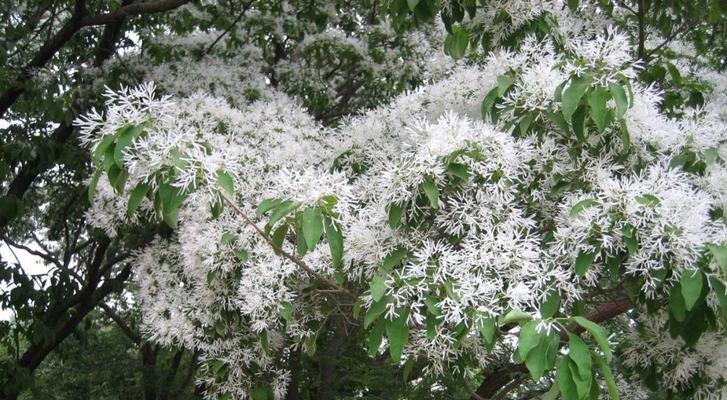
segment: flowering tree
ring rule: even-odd
[[[198,28],[181,35],[147,31],[144,52],[126,54],[105,66],[146,83],[105,91],[103,111],[92,110],[75,121],[94,166],[88,185],[87,221],[113,239],[136,226],[164,225],[172,229],[134,252],[134,295],[143,315],[145,334],[155,343],[198,350],[202,366],[197,382],[208,398],[299,399],[311,359],[318,368],[317,397],[337,399],[342,377],[335,373],[336,362],[349,351],[356,365],[389,360],[405,388],[384,398],[420,397],[527,398],[544,393],[545,398],[723,398],[727,392],[727,227],[723,211],[727,202],[727,79],[722,72],[724,21],[719,2],[673,2],[663,7],[643,1],[390,1],[381,8],[376,2],[314,7],[299,2],[247,2],[238,7],[239,17],[220,35],[207,33],[205,7],[183,8],[177,18],[194,20]],[[370,384],[358,384],[347,394],[356,399],[376,396]]]

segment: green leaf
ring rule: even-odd
[[[537,327],[541,321],[537,320],[531,320],[522,327],[519,333],[517,354],[520,359],[524,360],[526,365],[532,376],[534,381],[538,380],[542,377],[545,370],[549,368],[550,359],[555,360],[555,351],[557,348],[557,337],[554,335],[548,335],[546,331],[538,332]],[[555,338],[555,347],[551,344]]]
[[[238,261],[242,263],[246,262],[249,258],[249,254],[247,250],[241,249],[235,255]]]
[[[342,228],[336,224],[334,222],[328,215],[324,219],[325,230],[328,241],[332,259],[333,266],[338,269],[342,266],[342,262],[344,249],[343,242]]]
[[[714,279],[710,279],[711,284],[720,304],[720,309],[722,320],[723,327],[727,330],[727,288],[721,280],[713,278]]]
[[[137,126],[128,126],[123,128],[118,134],[118,136],[114,150],[114,161],[119,168],[124,168],[123,156],[125,148],[132,143],[135,138],[139,136],[142,132],[141,128]]]
[[[681,287],[679,283],[671,287],[669,300],[670,308],[671,313],[675,320],[679,322],[684,322],[686,318],[686,307],[684,299],[681,293]]]
[[[528,321],[532,319],[532,316],[518,309],[513,309],[500,318],[499,323],[500,327],[501,326],[507,325],[511,323],[520,323],[524,321]]]
[[[285,216],[299,207],[301,203],[296,201],[291,200],[287,200],[282,202],[273,209],[270,217],[266,225],[270,229],[278,221]]]
[[[561,297],[559,291],[556,289],[551,289],[545,301],[541,304],[540,308],[541,318],[545,319],[550,318],[557,314],[560,305]]]
[[[610,400],[619,400],[619,395],[617,386],[615,381],[614,376],[609,366],[602,357],[598,354],[594,352],[593,356],[602,375],[606,382]]]
[[[580,143],[586,143],[585,130],[585,119],[587,110],[585,106],[579,106],[576,110],[572,117],[572,122],[573,130],[577,138]]]
[[[469,41],[467,32],[461,27],[457,26],[452,28],[452,32],[448,34],[445,40],[444,47],[445,54],[450,56],[455,59],[461,59],[465,54]]]
[[[261,202],[257,208],[256,212],[256,216],[259,217],[265,214],[279,205],[283,202],[283,200],[277,199],[266,199]]]
[[[221,237],[221,243],[224,244],[228,244],[232,243],[236,241],[237,237],[234,233],[226,232],[224,232]]]
[[[382,276],[378,275],[374,276],[370,283],[370,289],[373,300],[376,302],[380,301],[384,295],[386,291],[385,278]]]
[[[679,71],[674,64],[669,62],[670,63],[666,63],[666,67],[670,74],[673,81],[676,85],[680,85],[682,77]]]
[[[159,186],[158,193],[161,203],[161,209],[164,222],[172,228],[176,228],[179,210],[186,196],[181,193],[178,188],[166,183],[164,183]]]
[[[372,322],[374,322],[379,316],[385,312],[387,305],[391,299],[390,296],[385,296],[379,301],[373,303],[366,313],[364,317],[364,328],[368,328]]]
[[[579,396],[577,391],[576,384],[572,376],[571,377],[570,360],[567,355],[561,357],[558,363],[556,381],[562,396],[563,400],[579,400]]]
[[[541,338],[539,345],[532,350],[530,352],[525,359],[525,363],[527,368],[530,373],[533,380],[535,382],[539,381],[543,376],[546,368],[546,352],[547,348],[543,339]]]
[[[421,186],[430,203],[431,207],[434,209],[438,209],[439,205],[439,191],[435,183],[431,177],[427,177]]]
[[[128,172],[114,164],[109,168],[108,173],[108,178],[109,182],[114,189],[119,193],[123,193],[124,186],[128,177]]]
[[[513,83],[513,79],[508,75],[500,75],[496,78],[497,82],[498,96],[501,97],[503,96]]]
[[[408,341],[409,333],[409,328],[407,322],[408,312],[404,311],[400,311],[400,315],[395,319],[387,322],[386,327],[386,332],[389,339],[389,350],[391,358],[393,362],[399,363],[401,358],[402,352]]]
[[[680,278],[681,292],[685,305],[687,311],[690,311],[697,303],[700,298],[704,282],[704,277],[702,272],[698,270],[693,271],[683,271]]]
[[[226,193],[230,195],[234,194],[234,190],[233,181],[232,177],[226,172],[220,169],[217,173],[217,181],[218,185],[224,189]]]
[[[111,167],[116,165],[114,161],[114,152],[115,144],[111,144],[113,145],[108,146],[105,151],[102,157],[101,166],[102,170],[108,171]]]
[[[409,8],[410,11],[414,11],[417,5],[419,4],[420,0],[407,0],[407,4]]]
[[[281,316],[284,320],[288,322],[292,321],[293,317],[293,307],[291,303],[289,302],[284,302],[281,304],[281,308],[280,312]]]
[[[127,213],[127,217],[131,218],[138,208],[141,202],[150,190],[150,186],[146,184],[140,183],[134,189],[130,195],[128,202]]]
[[[426,333],[427,339],[431,342],[436,336],[436,327],[439,323],[438,318],[434,315],[428,311],[426,318]]]
[[[547,112],[546,115],[552,121],[564,132],[567,133],[571,132],[568,124],[562,115],[555,113],[551,112]]]
[[[604,329],[597,324],[585,318],[578,316],[571,317],[576,323],[582,327],[591,334],[605,356],[606,361],[610,363],[611,362],[612,354],[608,340],[607,335]]]
[[[354,303],[353,308],[353,315],[355,319],[358,319],[360,314],[361,308],[363,304],[363,299],[359,296]]]
[[[289,228],[287,224],[283,224],[276,228],[271,237],[272,241],[278,249],[282,249],[285,238],[288,232]],[[276,248],[275,250],[276,254],[281,254]],[[298,240],[302,240],[299,237]]]
[[[100,165],[104,159],[106,153],[110,146],[114,143],[115,139],[115,135],[105,135],[97,146],[93,153],[92,158],[95,165]],[[113,154],[113,151],[110,152]]]
[[[655,196],[651,194],[644,194],[644,195],[636,197],[637,202],[641,204],[656,207],[660,205],[661,203],[658,197]]]
[[[707,245],[708,249],[712,254],[714,259],[721,268],[723,272],[727,272],[727,245]]]
[[[408,378],[415,364],[415,359],[413,358],[408,358],[406,362],[403,372],[403,382],[407,384]]]
[[[486,117],[491,114],[491,110],[495,103],[498,98],[498,89],[499,88],[495,87],[487,94],[483,100],[481,107],[481,116],[483,120],[486,120]]]
[[[324,230],[322,215],[319,209],[310,207],[303,211],[301,218],[301,224],[304,237],[308,250],[313,250],[320,240]]]
[[[259,340],[262,348],[265,354],[268,355],[270,354],[270,351],[268,338],[267,331],[262,331],[259,336]]]
[[[387,320],[380,320],[374,327],[370,332],[367,339],[368,351],[369,355],[372,357],[376,356],[381,345],[383,339],[383,335]]]
[[[565,121],[570,121],[579,104],[581,99],[590,85],[590,78],[584,77],[573,77],[569,86],[562,92],[562,113]]]
[[[576,216],[584,209],[600,205],[601,203],[593,199],[588,198],[583,200],[582,200],[575,204],[571,209],[569,214],[572,218]]]
[[[560,394],[560,390],[557,381],[552,384],[552,385],[550,389],[544,394],[541,400],[555,400],[557,399],[559,394]]]
[[[569,334],[569,358],[574,362],[577,367],[580,379],[573,378],[579,388],[579,394],[587,393],[590,389],[590,385],[592,378],[592,365],[591,354],[588,346],[577,334]],[[584,383],[581,382],[587,382],[587,391]]]
[[[534,118],[532,114],[526,114],[526,115],[522,117],[518,124],[519,130],[521,135],[526,135],[529,128]]]
[[[480,323],[479,331],[482,338],[485,344],[485,347],[490,351],[494,348],[495,340],[496,326],[494,318],[483,318]]]
[[[409,251],[401,246],[393,251],[385,257],[380,268],[385,272],[389,272],[392,268],[400,263],[405,259],[409,257]]]
[[[541,333],[537,332],[537,327],[540,322],[539,320],[531,320],[524,325],[519,332],[518,341],[518,354],[521,359],[526,360],[528,353],[537,347],[541,339]]]
[[[631,141],[630,134],[628,130],[628,128],[625,122],[625,120],[621,119],[620,122],[621,133],[621,137],[623,144],[624,148],[624,152],[628,153],[630,151]]]
[[[437,298],[431,295],[429,295],[424,298],[424,302],[427,307],[428,312],[435,316],[441,316],[441,311],[437,304],[438,302]]]
[[[396,229],[400,224],[401,218],[405,207],[393,203],[389,205],[388,217],[388,221],[389,225],[392,229]]]
[[[608,119],[608,112],[607,103],[609,99],[609,93],[601,86],[597,86],[590,94],[587,101],[591,111],[591,117],[598,129],[602,133],[606,126]]]
[[[316,341],[317,337],[317,333],[316,335],[310,336],[305,338],[304,342],[305,348],[305,352],[308,356],[313,357],[315,354],[317,350],[317,345]]]
[[[612,96],[616,103],[617,109],[617,116],[620,120],[629,108],[628,98],[626,92],[622,86],[614,83],[609,84],[609,90]]]
[[[103,172],[103,170],[99,169],[94,173],[89,183],[88,190],[88,197],[89,203],[93,204],[93,202],[95,195],[97,185],[101,175]]]
[[[579,1],[580,0],[568,0],[567,2],[568,6],[572,11],[576,11],[578,7]]]
[[[214,375],[218,375],[226,366],[225,362],[221,360],[213,360],[210,365],[210,369]]]
[[[578,276],[581,277],[585,274],[588,269],[592,264],[597,254],[596,252],[588,253],[580,251],[576,259],[575,264],[575,271]]]
[[[448,172],[453,175],[465,181],[469,180],[469,174],[467,166],[463,164],[455,163],[450,163],[447,167]]]
[[[271,388],[267,387],[258,387],[252,392],[252,396],[251,396],[253,400],[274,400],[275,398],[274,393]]]
[[[625,243],[626,243],[629,254],[634,254],[638,252],[639,246],[637,231],[632,225],[626,225],[622,227],[622,231],[624,238]]]

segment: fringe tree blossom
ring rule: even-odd
[[[216,393],[249,399],[261,385],[269,385],[276,398],[283,398],[291,373],[284,362],[294,348],[313,353],[321,327],[330,319],[345,316],[367,331],[371,355],[387,350],[395,361],[424,360],[428,377],[470,376],[518,353],[538,382],[556,362],[576,362],[583,341],[571,326],[582,326],[598,344],[587,362],[611,361],[608,340],[576,310],[605,290],[627,290],[636,306],[658,307],[672,301],[672,319],[724,313],[724,266],[717,256],[727,241],[725,221],[725,95],[716,93],[693,111],[677,117],[661,111],[662,92],[652,85],[639,84],[628,37],[605,19],[603,32],[582,25],[558,2],[494,1],[464,24],[476,25],[490,19],[508,28],[488,31],[494,46],[537,18],[562,20],[561,29],[546,37],[526,36],[515,50],[498,49],[443,76],[433,72],[428,83],[330,127],[323,127],[315,105],[335,98],[316,76],[317,55],[344,52],[365,64],[365,73],[397,81],[411,65],[378,44],[331,29],[297,43],[302,62],[284,61],[281,85],[307,102],[266,85],[260,71],[242,56],[244,75],[211,56],[203,69],[156,67],[148,76],[166,76],[160,91],[151,84],[107,93],[106,112],[93,112],[77,121],[82,140],[95,155],[100,173],[90,184],[96,188],[87,220],[110,234],[142,220],[162,220],[175,231],[136,255],[136,283],[146,331],[154,341],[200,349],[210,398]],[[716,331],[705,332],[699,343],[686,346],[684,331],[671,336],[664,326],[680,327],[664,312],[638,317],[627,338],[616,338],[625,368],[644,369],[655,363],[664,367],[664,385],[674,393],[693,387],[695,399],[724,396],[724,336]],[[549,360],[543,368],[525,351],[532,338]],[[379,49],[387,61],[375,65],[368,59]],[[569,340],[569,351],[559,352],[561,335]],[[334,85],[348,78],[331,74]],[[411,44],[414,53],[432,51]]]

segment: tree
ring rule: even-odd
[[[102,263],[110,243],[134,256],[118,275],[124,282],[134,268],[133,294],[142,314],[144,334],[154,343],[199,351],[198,391],[218,398],[489,398],[546,396],[552,398],[718,398],[725,392],[723,329],[727,326],[725,193],[725,18],[719,1],[553,1],[392,1],[384,2],[199,2],[130,30],[130,50],[102,64],[100,70],[81,68],[69,88],[88,81],[91,107],[106,75],[128,84],[104,90],[105,103],[74,120],[90,159],[72,168],[78,195],[88,174],[88,209],[74,226],[96,228],[94,243]],[[68,14],[51,57],[84,26],[115,23],[133,15],[170,10],[186,2],[159,1],[152,3],[122,3],[89,15],[82,1]],[[64,79],[30,73],[35,57],[11,79],[3,99],[12,129],[40,130],[27,123],[32,97],[21,98],[29,80]],[[2,207],[8,219],[31,207],[10,186]],[[48,163],[28,164],[6,162],[15,181],[30,173],[31,182]],[[40,229],[24,221],[44,220],[31,213],[6,240]],[[58,194],[44,194],[39,203],[61,207]],[[84,303],[89,312],[107,295],[104,291]],[[102,282],[91,262],[88,269],[93,289]],[[72,49],[66,55],[84,68],[89,64]],[[18,309],[28,302],[7,296]],[[50,86],[72,99],[73,91]]]

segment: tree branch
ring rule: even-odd
[[[82,19],[82,26],[102,25],[123,19],[130,16],[158,13],[172,10],[192,1],[190,0],[161,0],[159,1],[151,1],[127,5],[119,8],[113,12],[86,17]]]
[[[236,26],[246,13],[252,5],[253,1],[251,0],[246,3],[240,13],[236,18],[225,31],[224,31],[208,46],[204,52],[200,57],[200,59],[205,56],[209,54],[216,44],[225,36]]]
[[[98,305],[104,312],[107,316],[113,320],[125,335],[135,343],[140,344],[142,340],[141,335],[132,329],[123,319],[123,318],[104,302],[100,302]]]
[[[333,281],[327,278],[311,268],[303,261],[295,256],[286,251],[279,246],[261,229],[249,218],[245,212],[236,205],[233,201],[223,194],[221,194],[224,201],[234,209],[245,221],[249,225],[278,253],[282,254],[286,258],[291,261],[317,280],[336,290],[336,291],[344,294],[353,299],[357,299],[357,296],[345,288],[340,286]]]
[[[157,13],[172,10],[192,0],[163,0],[124,5],[109,13],[90,16],[85,16],[85,0],[77,0],[71,17],[59,31],[44,43],[30,62],[24,66],[15,83],[5,90],[0,97],[0,119],[24,91],[25,84],[32,76],[33,71],[44,66],[73,36],[80,29],[88,26],[103,25],[123,22],[126,17],[137,15]],[[104,57],[97,54],[97,60]]]

